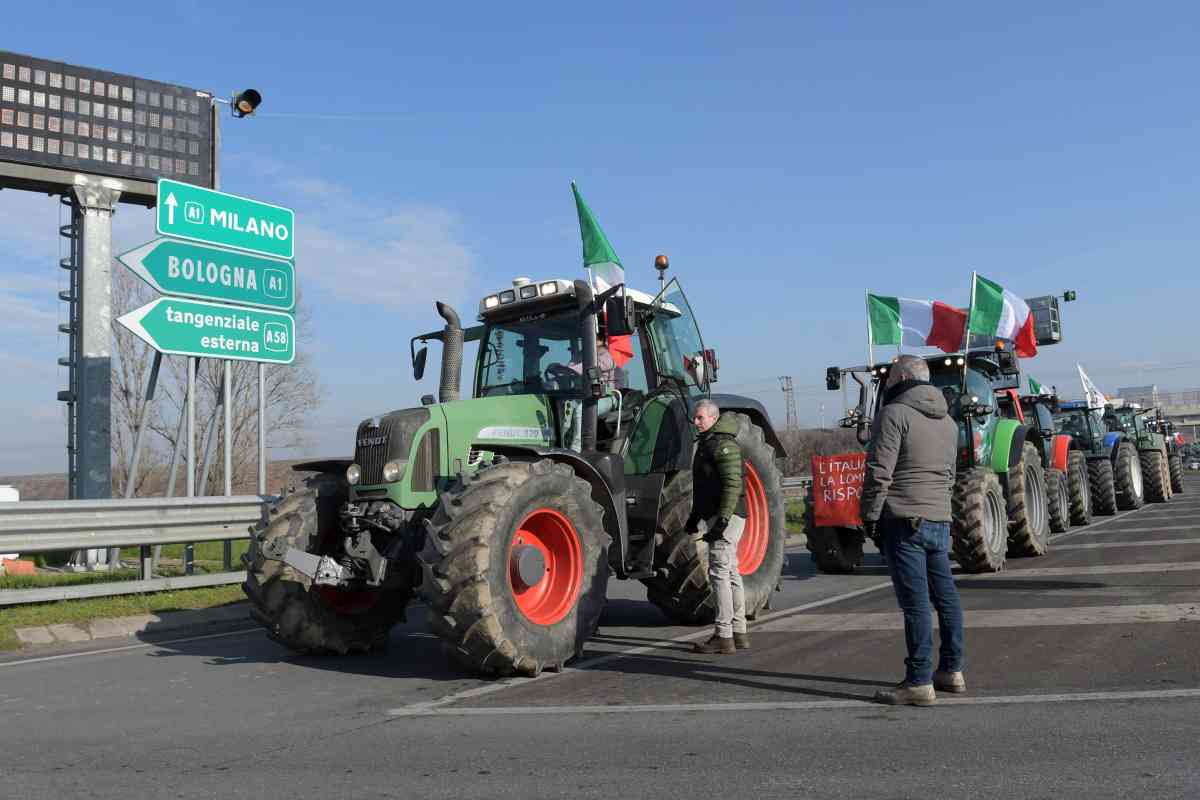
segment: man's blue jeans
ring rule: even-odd
[[[907,651],[905,681],[910,685],[926,685],[932,682],[933,633],[931,605],[937,610],[940,630],[939,671],[961,671],[963,663],[963,614],[949,559],[950,523],[921,521],[916,529],[908,519],[880,519],[881,542],[899,605],[903,613]]]

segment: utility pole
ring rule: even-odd
[[[794,430],[798,429],[798,414],[795,401],[793,379],[791,376],[780,376],[779,378],[781,389],[785,395],[786,415],[786,430]]]

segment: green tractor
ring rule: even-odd
[[[737,438],[746,458],[745,483],[748,517],[738,553],[749,617],[768,607],[784,566],[785,514],[778,460],[785,452],[761,403],[744,397],[709,393],[719,367],[714,351],[706,349],[686,297],[675,279],[655,297],[621,286],[597,295],[585,281],[519,279],[479,302],[479,324],[463,330],[457,314],[444,303],[436,304],[445,328],[415,337],[410,345],[415,378],[423,374],[430,340],[443,344],[439,397],[425,396],[420,407],[387,412],[361,422],[355,437],[354,458],[299,464],[295,470],[319,473],[275,505],[252,537],[245,588],[255,617],[278,641],[299,652],[340,654],[381,648],[415,594],[427,605],[429,626],[458,661],[483,675],[535,675],[576,658],[598,625],[610,575],[644,582],[649,600],[675,622],[697,624],[713,620],[716,606],[707,573],[707,544],[685,529],[692,501],[693,405],[709,396],[738,421]],[[460,374],[464,342],[478,342],[473,393],[460,399]],[[630,358],[617,368],[604,359],[622,341]]]
[[[1136,448],[1144,490],[1144,501],[1155,503],[1167,502],[1173,495],[1166,441],[1164,436],[1155,429],[1151,415],[1152,409],[1144,409],[1136,404],[1125,403],[1120,405],[1112,404],[1106,406],[1105,419],[1111,431],[1123,433]]]
[[[1072,441],[1071,453],[1079,452],[1086,461],[1091,507],[1095,514],[1109,516],[1117,513],[1118,509],[1125,510],[1141,507],[1144,495],[1141,466],[1135,444],[1127,438],[1124,431],[1109,431],[1103,410],[1089,407],[1086,401],[1060,402],[1053,414],[1056,434],[1070,436]],[[1075,496],[1072,486],[1072,502],[1074,506]]]
[[[967,572],[990,572],[1002,569],[1007,556],[1033,556],[1045,553],[1048,545],[1048,500],[1041,454],[1029,436],[1029,429],[1016,416],[1020,372],[1015,355],[1005,350],[979,349],[963,354],[927,357],[932,383],[942,389],[959,430],[956,482],[953,493],[953,556]],[[807,545],[818,568],[826,572],[849,572],[861,563],[864,535],[858,528],[817,528],[809,509],[806,528]],[[857,428],[860,444],[868,443],[872,418],[882,405],[882,387],[886,382],[889,365],[827,369],[827,389],[841,389],[848,373],[859,385],[859,403],[842,422],[843,427]],[[806,508],[812,509],[811,494]]]
[[[1041,393],[1020,397],[1021,419],[1028,430],[1027,439],[1036,446],[1041,456],[1048,490],[1048,507],[1050,530],[1059,533],[1067,531],[1071,525],[1088,525],[1091,521],[1092,509],[1086,456],[1071,436],[1061,433],[1056,429],[1055,415],[1060,403],[1056,395]]]
[[[1175,423],[1163,415],[1161,409],[1155,409],[1155,418],[1149,421],[1153,429],[1163,435],[1166,445],[1171,489],[1174,494],[1183,493],[1183,473],[1184,467],[1183,458],[1184,442],[1182,434],[1178,431]]]

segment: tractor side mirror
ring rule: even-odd
[[[836,391],[841,389],[842,381],[841,371],[837,366],[827,367],[826,374],[826,386],[828,391]]]
[[[719,359],[715,349],[704,349],[704,359],[708,369],[709,381],[711,383],[717,382],[719,369]]]
[[[632,298],[627,297],[622,292],[608,298],[605,302],[605,321],[608,336],[628,336],[634,334],[634,322],[635,318]]]
[[[1008,350],[997,351],[997,359],[1001,374],[1006,376],[1019,375],[1020,371],[1017,355],[1013,352]]]
[[[427,360],[428,352],[427,346],[422,346],[420,350],[415,355],[413,361],[413,370],[414,380],[419,381],[423,378]]]

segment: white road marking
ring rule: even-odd
[[[1183,530],[1192,531],[1200,531],[1200,521],[1196,524],[1186,525],[1174,525],[1154,526],[1123,528],[1116,530],[1101,531],[1098,533],[1105,534],[1142,533]]]
[[[957,580],[987,580],[997,578],[1012,578],[1089,575],[1147,573],[1191,571],[1200,570],[1200,561],[1193,562],[1133,564],[1067,567],[1017,569],[994,573],[959,576]]]
[[[1085,526],[1073,528],[1066,532],[1049,535],[1048,540],[1052,542],[1082,534],[1136,513],[1142,509],[1136,509],[1123,512],[1091,523]]]
[[[1200,544],[1200,538],[1185,538],[1182,539],[1142,540],[1130,541],[1089,543],[1083,544],[1071,544],[1054,547],[1054,552],[1066,550],[1100,549],[1118,547],[1141,547]],[[1148,531],[1162,529],[1139,529]],[[1120,533],[1129,532],[1127,528]]]
[[[88,656],[100,655],[195,641],[232,636],[265,631],[260,627],[256,627],[227,632],[134,644],[124,646],[25,659],[0,663],[0,668],[64,660]]]
[[[410,707],[392,710],[387,713],[394,717],[533,716],[540,715],[619,714],[721,712],[752,712],[803,711],[849,709],[859,710],[878,705],[865,697],[861,700],[816,700],[812,701],[634,705],[529,706],[478,708],[452,708]],[[1088,692],[1053,694],[1033,694],[969,697],[941,695],[937,705],[948,707],[969,706],[1041,704],[1053,703],[1133,701],[1200,698],[1200,689],[1174,689],[1170,690]]]
[[[1110,605],[1102,606],[966,610],[964,623],[966,628],[1005,628],[1160,623],[1200,622],[1200,602],[1177,604]],[[894,611],[885,613],[812,614],[775,622],[757,628],[755,632],[810,632],[903,630],[903,615]]]

